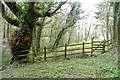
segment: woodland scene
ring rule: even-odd
[[[1,0],[0,3],[0,49],[1,53],[0,58],[1,63],[0,66],[0,73],[1,71],[0,77],[1,79],[10,78],[31,78],[29,79],[36,78],[47,78],[49,79],[58,78],[61,80],[61,78],[105,78],[120,79],[119,63],[120,47],[120,1],[108,0],[90,0],[76,0],[70,1],[72,0]]]

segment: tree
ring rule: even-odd
[[[109,22],[109,13],[110,9],[108,1],[106,1],[106,39],[109,40],[109,24],[108,26]]]
[[[6,21],[12,25],[13,25],[19,28],[19,30],[17,30],[12,34],[12,38],[9,41],[9,43],[12,55],[13,55],[12,60],[12,62],[23,59],[23,58],[27,58],[27,56],[23,56],[19,57],[17,56],[23,54],[28,54],[29,52],[30,51],[26,52],[22,52],[20,51],[30,49],[32,41],[32,33],[35,26],[38,25],[39,27],[43,27],[40,25],[43,23],[37,23],[38,18],[45,17],[49,17],[54,16],[57,11],[66,3],[66,1],[64,2],[59,3],[58,5],[58,3],[54,4],[58,6],[56,7],[55,8],[52,3],[52,6],[51,3],[42,3],[47,5],[45,9],[44,9],[40,7],[37,7],[35,6],[40,3],[35,2],[1,2],[0,0],[0,2],[2,5],[2,16]],[[12,13],[15,17],[14,19],[9,16],[6,14],[6,10],[4,9],[9,8]],[[51,8],[52,8],[54,7],[54,10],[51,10]],[[6,6],[7,4],[7,8]]]
[[[67,17],[65,25],[62,26],[64,26],[59,32],[55,41],[53,45],[53,47],[58,46],[59,43],[62,37],[66,32],[67,29],[75,25],[75,24],[79,18],[80,10],[80,3],[76,2],[75,2],[71,4],[71,8],[70,12]]]
[[[109,40],[110,28],[112,28],[110,27],[110,23],[112,25],[110,21],[110,18],[113,18],[111,14],[113,14],[113,12],[110,11],[111,8],[113,7],[110,4],[112,4],[107,1],[106,2],[101,2],[100,4],[97,5],[97,7],[99,11],[98,12],[96,12],[96,18],[98,21],[101,22],[102,24],[99,25],[102,27],[102,32],[104,30],[106,35],[106,40]],[[104,35],[104,32],[103,35]],[[104,15],[105,15],[105,16]],[[104,29],[105,29],[105,30]]]
[[[119,55],[120,53],[120,2],[115,2],[115,4],[114,5],[117,12],[114,12],[115,15],[116,13],[116,17],[114,17],[114,21],[116,21],[116,24],[114,24],[117,28],[117,43],[118,45],[117,50]]]
[[[113,29],[113,41],[115,41],[117,34],[116,29],[117,31],[117,27],[116,24],[118,23],[116,23],[118,11],[119,7],[118,8],[119,4],[120,3],[112,3],[114,4],[113,7],[113,13],[114,11],[113,18],[114,18],[113,22],[113,26],[112,31]]]

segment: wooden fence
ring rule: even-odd
[[[104,41],[95,41],[93,37],[91,41],[92,42],[84,42],[77,44],[73,44],[69,45],[65,44],[64,46],[51,47],[47,47],[36,49],[32,49],[20,51],[22,52],[31,51],[38,50],[43,52],[35,53],[31,53],[22,55],[18,55],[18,57],[23,56],[31,56],[29,55],[33,56],[28,60],[30,61],[34,61],[39,59],[43,59],[46,60],[48,58],[61,57],[62,56],[66,57],[70,55],[85,54],[89,54],[93,55],[95,51],[96,52],[104,52],[105,51],[105,47],[111,45],[109,44],[113,44],[112,43],[111,39],[107,41],[103,40]],[[37,57],[34,55],[43,56],[41,57]],[[52,55],[50,53],[54,54],[54,56],[50,56]],[[51,49],[55,49],[53,50],[51,52]],[[74,51],[72,53],[69,51]],[[74,48],[69,48],[72,47]],[[56,55],[59,54],[61,55]]]

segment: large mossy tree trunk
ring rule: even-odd
[[[29,32],[25,32],[21,34],[22,30],[18,30],[20,31],[15,31],[12,35],[12,37],[9,42],[10,47],[13,58],[12,56],[12,62],[23,59],[23,58],[27,58],[27,56],[18,57],[18,55],[22,55],[30,53],[28,51],[26,52],[22,52],[20,51],[30,49],[32,40],[32,36],[31,32],[33,31]]]
[[[13,33],[11,38],[9,42],[11,50],[12,56],[13,54],[12,61],[12,62],[16,61],[21,60],[24,58],[27,58],[27,56],[23,56],[19,57],[18,55],[22,55],[30,53],[28,52],[30,51],[24,52],[20,52],[23,50],[25,50],[30,49],[32,41],[32,35],[33,29],[35,26],[36,18],[35,20],[35,15],[33,9],[34,11],[34,5],[35,3],[34,2],[30,2],[29,4],[29,8],[28,11],[25,16],[26,16],[24,19],[25,22],[23,24],[22,22],[21,29],[16,31]]]
[[[0,1],[0,4],[2,4],[2,16],[6,21],[12,25],[13,25],[19,28],[19,29],[15,31],[12,35],[11,39],[9,39],[9,43],[12,55],[13,56],[12,59],[11,63],[15,62],[16,61],[21,60],[25,58],[27,58],[27,56],[24,56],[18,57],[18,55],[22,55],[30,53],[28,52],[30,51],[24,52],[20,52],[24,50],[30,49],[32,42],[32,36],[33,30],[36,24],[37,25],[40,27],[44,27],[40,25],[43,23],[41,23],[37,24],[37,22],[38,18],[42,17],[46,18],[44,17],[50,17],[54,15],[62,6],[63,5],[67,2],[65,1],[66,2],[62,2],[55,8],[54,12],[53,10],[51,11],[50,12],[51,8],[50,10],[48,5],[48,9],[44,12],[43,10],[43,14],[40,13],[34,10],[36,9],[35,6],[36,6],[35,3],[37,2],[27,2],[28,4],[28,9],[25,11],[20,11],[23,9],[20,9],[17,7],[16,6],[17,3],[15,2],[6,2],[4,3]],[[11,16],[6,15],[6,6],[5,8],[6,4],[8,6],[10,11],[18,18],[14,19],[10,17]],[[25,4],[24,7],[26,6]],[[20,18],[21,17],[23,18]]]

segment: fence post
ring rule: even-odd
[[[91,41],[91,56],[93,53],[93,42],[94,36]]]
[[[104,39],[103,44],[103,53],[105,50],[105,45],[106,41]]]
[[[35,61],[35,55],[36,54],[32,53],[32,59],[34,63]]]
[[[84,55],[84,41],[83,44],[82,52]]]
[[[46,60],[46,47],[44,47],[44,60]]]
[[[65,44],[65,58],[67,55],[67,44]]]

